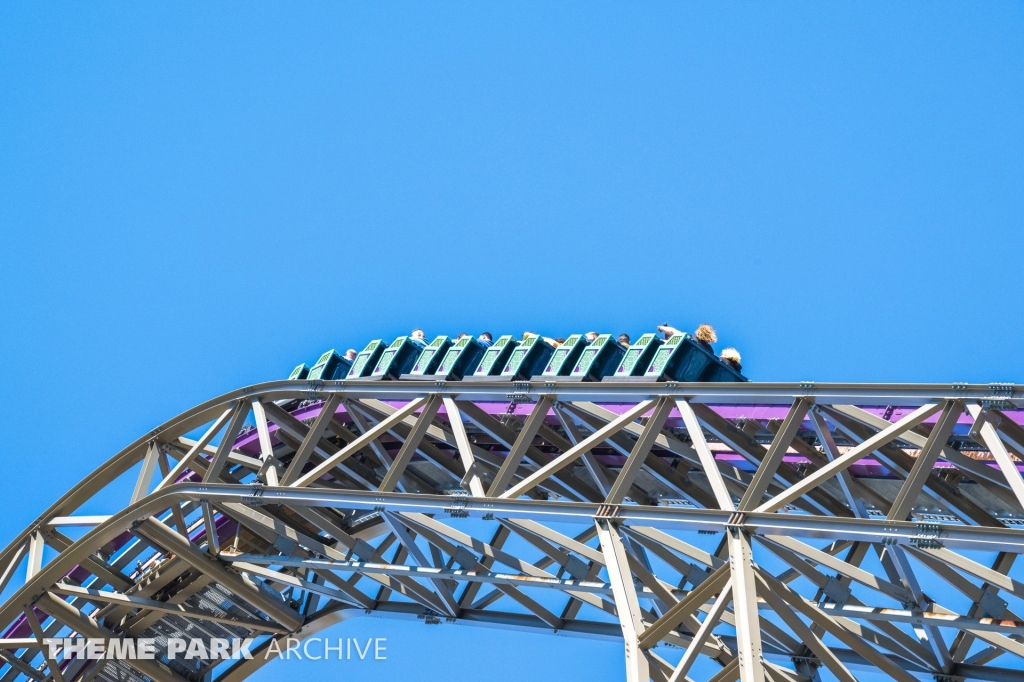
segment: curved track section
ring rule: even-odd
[[[1024,680],[1024,578],[1015,559],[1024,548],[1024,480],[1022,476],[1024,386],[1011,385],[877,385],[498,382],[277,381],[241,389],[198,406],[142,436],[74,487],[1,552],[0,682],[23,678],[69,682],[242,680],[290,638],[300,640],[348,617],[371,614],[443,626],[453,622],[623,641],[628,681],[697,680],[937,679]],[[93,660],[48,639],[77,637],[157,642],[154,660]],[[252,638],[254,658],[212,661],[168,656],[167,639]],[[131,498],[112,500],[125,478],[133,480]],[[101,503],[112,505],[105,516],[81,515]]]

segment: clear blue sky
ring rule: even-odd
[[[140,434],[200,401],[244,384],[276,378],[328,348],[356,346],[423,326],[429,335],[465,331],[572,333],[592,329],[639,334],[666,320],[684,329],[710,321],[725,345],[737,345],[754,380],[1024,382],[1021,282],[1024,218],[1024,4],[1003,3],[688,3],[467,4],[75,3],[0,4],[0,446],[3,545],[69,486]],[[555,668],[595,680],[621,679],[619,647],[489,632],[471,634],[465,676],[450,663],[416,673],[424,680],[477,679],[490,652],[507,646],[491,680],[556,679]],[[372,668],[378,680],[403,679],[409,669],[460,642],[450,628],[391,626],[377,620],[351,630],[387,637],[393,661]]]

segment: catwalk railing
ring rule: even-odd
[[[1024,680],[1024,577],[1014,559],[1024,550],[1023,387],[1018,385],[905,385],[498,382],[276,381],[245,388],[199,405],[144,435],[76,485],[0,553],[0,680],[241,680],[266,663],[288,638],[300,641],[346,618],[369,613],[445,627],[450,621],[624,641],[627,680],[679,680],[946,679]],[[155,659],[93,660],[48,639],[69,637],[156,641]],[[167,639],[253,638],[253,659],[205,660],[167,656]],[[16,482],[9,481],[4,504],[13,505]],[[109,515],[82,515],[104,504]]]

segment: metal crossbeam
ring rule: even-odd
[[[616,637],[625,644],[627,679],[681,682],[702,671],[707,679],[776,682],[814,678],[819,667],[837,679],[853,680],[866,665],[893,679],[1024,680],[1024,621],[1009,602],[1024,598],[1024,572],[1013,559],[1024,550],[1022,466],[1024,387],[1009,385],[701,384],[585,383],[556,380],[515,384],[495,382],[280,381],[239,389],[197,407],[150,431],[74,487],[0,553],[0,585],[9,595],[0,608],[0,679],[107,680],[104,668],[50,653],[40,642],[65,627],[88,637],[138,637],[158,623],[165,629],[184,619],[201,631],[302,638],[342,618],[366,613],[536,629],[577,636]],[[159,682],[182,682],[183,676],[156,661],[120,662]],[[118,506],[102,508],[116,480],[134,467],[132,493]],[[258,665],[240,660],[210,682],[236,682],[255,671]],[[77,541],[60,533],[65,525],[83,529]],[[196,607],[202,600],[223,605],[222,613]]]

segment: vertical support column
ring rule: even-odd
[[[726,531],[733,590],[733,598],[736,627],[740,678],[742,682],[765,682],[760,632],[750,536],[738,525],[730,525]]]
[[[273,453],[273,446],[267,423],[267,415],[263,404],[258,397],[253,397],[251,401],[251,408],[257,430],[260,446],[260,459],[263,465],[260,469],[265,469],[266,480],[269,485],[276,486],[280,484],[278,470],[275,466],[275,457]]]
[[[43,554],[45,546],[44,536],[40,530],[34,530],[30,536],[28,562],[27,561],[26,582],[30,581],[34,576],[40,572],[43,564]]]
[[[486,497],[486,492],[483,486],[483,481],[480,476],[478,467],[473,456],[472,447],[467,434],[460,410],[453,399],[448,396],[444,396],[443,401],[458,448],[461,460],[465,468],[466,473],[464,484],[468,489],[471,495],[475,497]]]
[[[143,461],[141,471],[131,498],[130,504],[134,504],[147,495],[155,472],[157,468],[158,460],[160,454],[158,443],[154,440],[149,445]]]
[[[735,509],[733,502],[713,454],[708,445],[696,415],[690,405],[685,399],[679,398],[676,403],[696,451],[720,509],[730,511]]]
[[[609,520],[597,519],[595,522],[613,593],[623,635],[625,648],[627,682],[650,682],[650,670],[649,661],[639,645],[638,639],[644,628],[641,618],[641,612],[631,572],[629,568],[627,555],[617,528]]]
[[[213,509],[208,500],[202,499],[201,503],[207,540],[207,551],[211,556],[216,557],[220,551],[218,532],[215,521]]]

